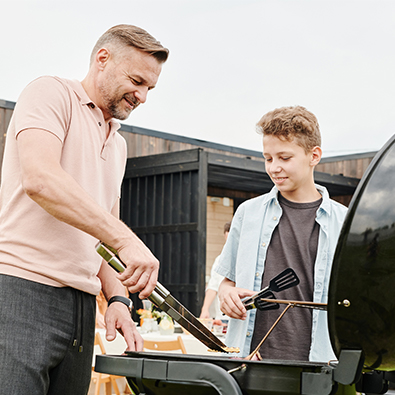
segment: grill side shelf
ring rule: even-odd
[[[143,379],[154,379],[163,381],[195,383],[197,385],[208,385],[214,388],[219,395],[242,395],[242,392],[236,380],[224,369],[214,364],[207,362],[179,361],[174,361],[156,360],[137,358],[121,358],[116,356],[102,355],[97,355],[96,360],[95,371],[105,373],[135,378],[141,394],[144,392]]]

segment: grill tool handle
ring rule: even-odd
[[[101,243],[99,244],[102,248],[110,250],[114,255],[112,256],[108,252],[108,256],[104,256],[101,254],[104,259],[111,265],[113,269],[119,273],[121,273],[125,270],[125,266],[116,254],[116,251],[112,248]],[[158,307],[164,303],[166,298],[170,293],[162,284],[158,283],[151,295],[147,298]],[[110,256],[112,257],[107,260]]]

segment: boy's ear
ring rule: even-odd
[[[315,146],[312,150],[311,164],[312,166],[316,166],[320,161],[322,156],[322,151],[321,147],[317,146]]]

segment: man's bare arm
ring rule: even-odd
[[[131,292],[140,292],[140,297],[145,298],[150,295],[156,284],[159,266],[159,262],[139,238],[122,222],[98,205],[80,185],[67,173],[63,170],[60,164],[62,145],[59,139],[54,135],[46,131],[38,129],[29,129],[21,132],[17,138],[20,162],[22,171],[22,184],[27,195],[54,217],[83,231],[117,249],[121,259],[126,264],[127,268],[119,277],[123,284],[128,287]]]

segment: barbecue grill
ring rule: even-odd
[[[329,331],[332,345],[338,360],[327,363],[270,360],[250,361],[219,355],[203,356],[141,352],[130,352],[121,356],[97,355],[95,369],[99,372],[125,376],[135,394],[160,395],[177,394],[272,395],[276,394],[289,395],[293,394],[318,395],[347,393],[349,386],[355,383],[358,391],[370,394],[384,394],[388,389],[388,382],[395,382],[395,159],[395,135],[386,144],[376,155],[359,184],[351,202],[339,239],[332,267],[327,308]]]

